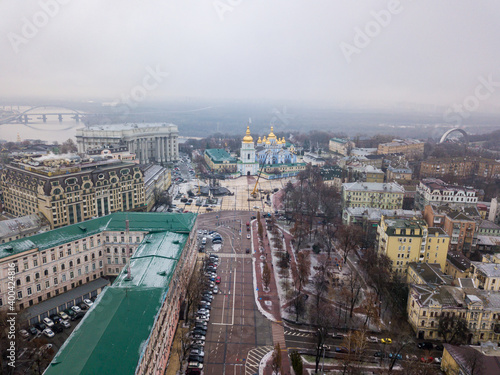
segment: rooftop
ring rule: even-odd
[[[79,130],[83,132],[86,130],[95,130],[118,131],[123,130],[142,129],[162,127],[175,127],[177,130],[177,125],[169,123],[123,123],[119,124],[97,125],[88,126],[82,129],[77,129],[77,135]]]
[[[477,190],[471,187],[467,187],[455,185],[450,185],[439,179],[433,178],[426,178],[428,179],[423,179],[421,180],[421,184],[425,185],[427,187],[432,190],[448,191],[461,192],[459,191],[473,192],[477,192]]]
[[[405,192],[404,188],[400,185],[396,183],[376,183],[356,182],[351,183],[344,183],[342,186],[344,190],[349,191],[364,191],[377,192],[398,193],[403,193]]]
[[[448,285],[452,285],[453,277],[444,274],[441,270],[440,264],[436,263],[435,264],[429,263],[423,263],[411,262],[408,267],[418,274],[420,278],[424,280],[425,283],[429,284]]]
[[[49,224],[43,216],[44,215],[31,214],[33,215],[29,215],[7,220],[0,221],[0,237],[9,237],[13,236],[17,233],[23,233],[29,231],[33,231],[39,229],[44,226],[49,226]]]
[[[447,255],[447,261],[463,272],[470,268],[471,261],[467,258],[460,252],[456,251],[449,251]]]
[[[17,254],[34,249],[41,251],[96,234],[106,231],[125,231],[126,227],[126,220],[129,220],[129,230],[134,231],[155,231],[166,230],[178,233],[189,233],[194,223],[196,217],[194,214],[158,213],[122,212],[117,212],[112,214],[76,224],[63,227],[39,234],[9,242],[5,244],[0,244],[0,258],[4,258],[12,255]]]
[[[405,146],[418,144],[422,144],[424,142],[414,139],[407,139],[403,140],[395,139],[390,142],[380,144],[380,146],[393,146],[391,147],[400,146]]]
[[[482,375],[496,375],[500,373],[500,356],[487,356],[471,347],[465,346],[456,346],[448,344],[444,344],[444,348],[461,368],[461,372],[469,374],[473,372]]]
[[[471,263],[477,270],[483,274],[488,277],[500,277],[500,264],[494,263],[487,263],[479,262],[473,261],[475,262],[471,262]]]
[[[224,162],[235,163],[238,161],[225,150],[223,149],[206,149],[205,152],[214,163],[220,163]]]

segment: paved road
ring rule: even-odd
[[[266,352],[265,346],[272,346],[271,326],[268,320],[264,318],[255,305],[253,286],[252,259],[250,255],[245,254],[245,249],[250,246],[250,241],[246,237],[246,231],[244,227],[243,238],[240,237],[241,222],[249,221],[250,212],[221,212],[217,220],[215,213],[199,216],[198,229],[218,230],[224,240],[222,248],[218,251],[220,262],[217,274],[221,276],[220,293],[215,296],[212,306],[211,315],[206,338],[204,370],[204,375],[223,375],[228,374],[245,375],[254,370],[264,352]],[[225,224],[217,227],[217,222]],[[250,364],[245,366],[248,360]]]

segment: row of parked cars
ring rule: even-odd
[[[58,313],[54,314],[49,317],[45,317],[42,321],[31,326],[26,330],[24,329],[20,331],[21,336],[27,339],[31,335],[36,337],[42,334],[50,338],[54,337],[56,333],[63,332],[64,328],[70,328],[71,326],[70,322],[80,318],[85,314],[85,310],[89,309],[93,305],[93,301],[90,299],[84,299],[82,302]]]
[[[199,374],[203,368],[204,357],[205,355],[204,351],[206,332],[208,327],[208,323],[210,318],[211,304],[214,298],[214,295],[218,293],[218,288],[216,284],[220,283],[221,279],[216,273],[219,262],[219,257],[212,253],[208,258],[205,267],[205,275],[208,280],[207,288],[203,292],[198,307],[195,318],[195,325],[191,332],[191,344],[190,353],[188,359],[188,366],[186,374]]]

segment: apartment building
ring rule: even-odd
[[[458,287],[446,285],[411,285],[409,295],[407,309],[409,322],[419,339],[442,339],[438,332],[439,319],[444,316],[465,319],[470,333],[467,338],[468,343],[478,343],[489,341],[498,342],[500,338],[500,292],[494,292],[472,288]]]
[[[476,240],[475,236],[476,232],[476,222],[477,216],[470,217],[465,209],[456,210],[448,206],[443,206],[437,207],[430,205],[426,205],[424,211],[424,220],[426,220],[427,224],[442,228],[450,237],[450,251],[459,251],[469,253],[476,244]]]
[[[16,216],[22,216],[40,213],[47,219],[51,228],[55,228],[76,223],[95,217],[119,211],[139,211],[145,209],[144,176],[138,165],[133,163],[126,163],[115,159],[99,161],[85,160],[75,155],[70,157],[65,156],[51,155],[51,156],[29,159],[18,159],[5,166],[0,173],[0,186],[3,191],[5,205],[4,210]]]
[[[471,264],[471,261],[460,252],[458,251],[448,251],[446,264],[444,273],[453,277],[455,283],[460,279],[463,279],[469,277]]]
[[[399,180],[411,181],[412,179],[412,173],[413,175],[412,169],[405,167],[406,168],[401,168],[389,166],[387,169],[387,180],[388,182],[393,181],[401,181]]]
[[[191,218],[190,214],[174,214],[119,212],[110,215],[94,219],[81,223],[67,226],[13,241],[0,245],[0,309],[7,309],[9,279],[8,273],[10,263],[16,275],[15,280],[16,306],[21,310],[66,292],[103,276],[117,276],[143,241],[146,234],[156,229],[182,231]]]
[[[196,214],[169,214],[137,213],[130,220],[130,229],[141,233],[143,240],[139,243],[129,262],[127,267],[123,269],[114,283],[103,291],[93,307],[89,310],[77,329],[73,331],[64,346],[60,349],[44,374],[49,375],[77,373],[82,375],[101,374],[147,374],[156,375],[165,374],[178,321],[189,281],[196,262]],[[110,234],[117,228],[112,224]],[[122,230],[124,216],[119,225]]]
[[[351,149],[355,147],[355,143],[346,139],[337,138],[333,138],[329,140],[329,149],[330,151],[344,156],[348,156]]]
[[[435,205],[444,204],[451,204],[451,203],[465,207],[470,206],[474,206],[477,204],[478,198],[477,190],[470,187],[465,187],[448,184],[441,180],[432,178],[421,180],[417,186],[416,193],[415,204],[418,208],[423,210],[425,206],[431,204]]]
[[[32,214],[17,218],[0,221],[0,243],[6,243],[21,238],[28,237],[37,233],[46,231],[50,229],[49,223],[42,214]]]
[[[354,182],[352,183],[346,183],[342,184],[342,205],[343,209],[350,207],[366,207],[386,209],[401,209],[403,205],[403,199],[405,191],[403,187],[396,183],[374,183]]]
[[[437,158],[427,160],[421,163],[420,174],[420,178],[441,178],[446,177],[469,178],[474,176],[486,179],[496,179],[500,178],[500,162],[490,159],[471,157],[464,158]]]
[[[410,139],[402,140],[395,139],[388,143],[383,143],[378,145],[377,154],[393,154],[400,153],[405,155],[408,159],[412,159],[422,157],[424,153],[424,147],[425,143],[414,139]]]
[[[481,262],[477,262],[473,261],[471,264],[471,268],[470,273],[472,280],[474,280],[476,286],[481,289],[492,291],[500,291],[500,264],[494,263]]]
[[[159,165],[154,164],[150,164],[142,168],[144,175],[145,200],[148,213],[153,208],[156,203],[157,198],[168,189],[171,185],[171,171],[168,169]]]
[[[437,263],[444,272],[449,243],[449,236],[440,228],[429,228],[424,220],[418,219],[389,219],[382,217],[381,222],[377,230],[377,237],[378,251],[383,254],[389,257],[391,261],[393,274],[407,278],[407,270],[410,263],[415,262]]]
[[[442,272],[440,264],[436,263],[422,263],[412,262],[408,264],[407,280],[406,280],[408,284],[423,284],[446,285],[452,285],[453,281],[453,277],[447,275]]]

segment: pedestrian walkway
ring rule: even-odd
[[[265,355],[271,351],[275,348],[272,346],[261,346],[252,349],[248,352],[245,365],[245,375],[253,375],[259,372],[259,366],[262,359]]]

